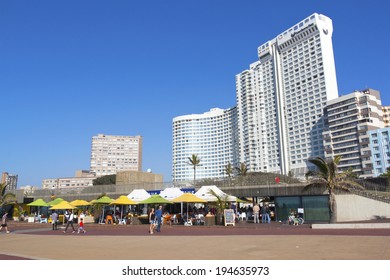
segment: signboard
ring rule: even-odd
[[[298,213],[303,214],[304,212],[304,208],[298,208]]]
[[[235,225],[235,215],[233,209],[225,209],[224,212],[224,220],[225,226],[230,225],[236,226]]]

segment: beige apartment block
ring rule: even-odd
[[[142,136],[120,136],[100,134],[92,137],[92,143],[90,167],[90,171],[98,177],[115,174],[120,171],[130,170],[135,171],[142,171]]]

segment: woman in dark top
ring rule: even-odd
[[[150,225],[149,232],[150,234],[154,234],[154,230],[156,222],[155,219],[155,213],[154,208],[151,208],[149,215],[149,221]]]

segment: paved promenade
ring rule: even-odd
[[[0,233],[1,246],[0,251],[0,259],[81,260],[148,260],[153,259],[176,260],[225,260],[244,259],[289,260],[390,260],[390,228],[312,229],[310,225],[290,226],[274,222],[270,224],[261,224],[239,223],[235,227],[211,226],[197,226],[187,227],[179,225],[169,226],[164,226],[161,233],[157,233],[153,235],[148,234],[148,225],[104,225],[86,224],[87,234],[72,234],[70,229],[65,235],[61,230],[52,231],[49,224],[9,223],[11,234]]]

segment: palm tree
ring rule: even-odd
[[[231,163],[229,162],[225,167],[225,171],[228,176],[229,180],[229,185],[231,185],[231,180],[233,172],[233,169]]]
[[[325,185],[326,190],[328,194],[328,200],[330,212],[330,222],[333,223],[337,221],[337,207],[335,198],[334,191],[338,189],[339,190],[350,191],[354,186],[362,190],[362,186],[358,183],[352,180],[348,172],[344,172],[340,173],[337,169],[339,163],[341,159],[341,156],[337,156],[332,159],[328,159],[326,160],[320,157],[316,157],[308,160],[309,162],[315,165],[317,169],[316,171],[310,171],[306,173],[306,177],[309,181],[309,184],[305,188],[321,185]]]
[[[217,210],[216,216],[217,220],[216,220],[219,225],[223,224],[224,209],[228,209],[229,207],[228,197],[226,194],[222,195],[218,195],[214,190],[211,189],[210,188],[209,193],[215,197],[216,197],[216,201],[214,203],[216,207],[216,212]]]
[[[237,167],[235,168],[238,174],[238,176],[246,176],[248,171],[246,164],[243,162],[241,162],[239,167]]]
[[[190,156],[189,158],[188,156],[189,164],[193,166],[194,172],[194,185],[195,187],[196,177],[196,169],[198,165],[199,167],[200,163],[200,159],[196,154],[192,154],[191,158]]]
[[[12,193],[6,193],[6,189],[8,185],[7,183],[0,183],[0,208],[1,208],[5,205],[13,203],[17,202],[16,201],[16,196]]]

